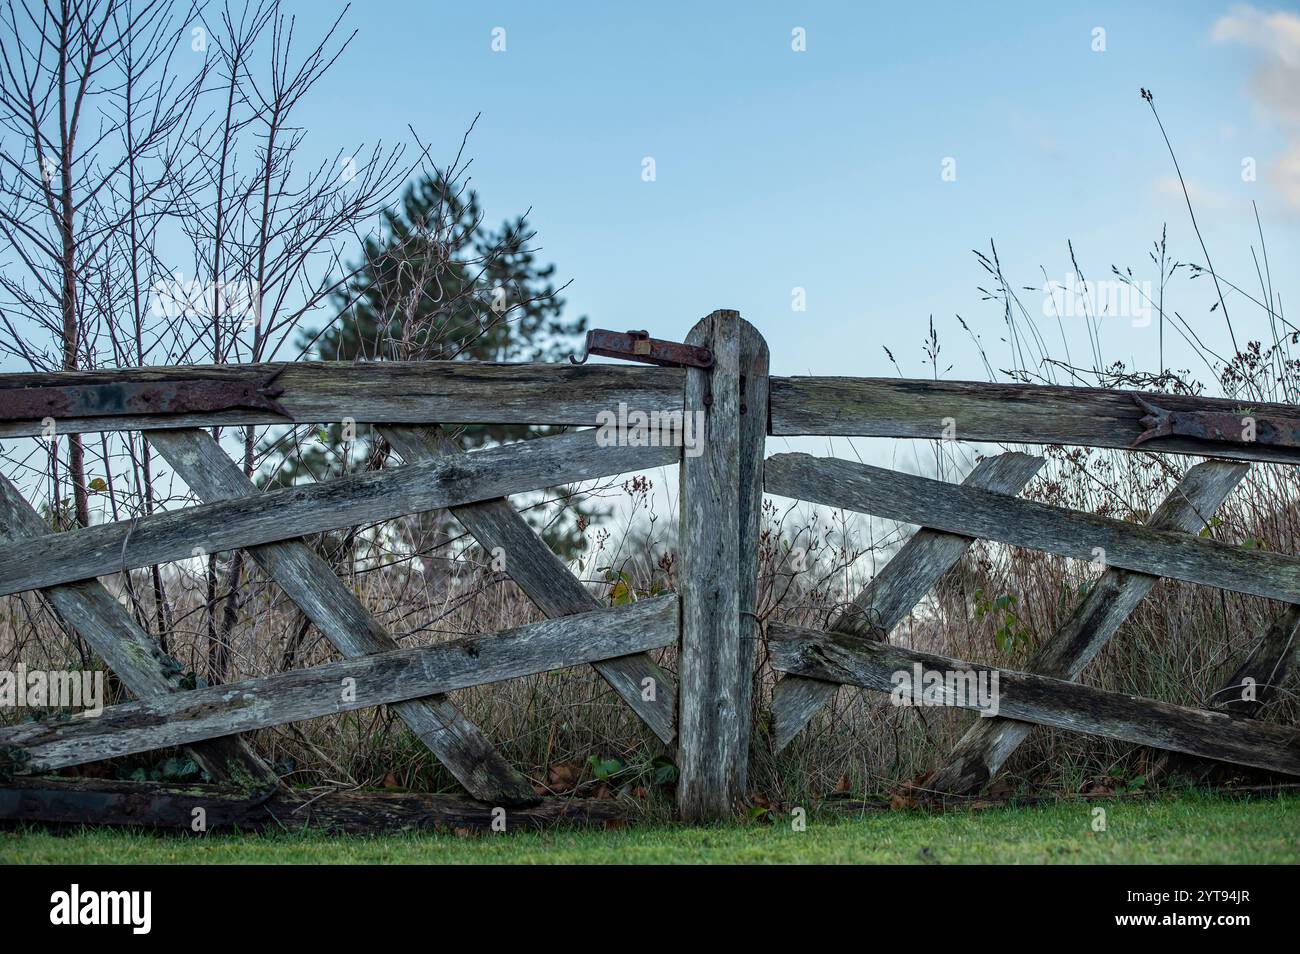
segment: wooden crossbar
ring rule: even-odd
[[[908,474],[837,459],[815,458],[805,454],[781,454],[768,459],[765,469],[765,488],[768,492],[948,531],[1089,561],[1100,558],[1108,565],[1293,603],[1300,603],[1300,556],[1252,550],[1206,538],[1190,537],[1177,531],[1134,524]]]
[[[338,713],[450,692],[455,690],[664,647],[677,641],[677,597],[666,595],[620,607],[538,622],[489,636],[459,639],[431,646],[409,648],[109,707],[97,717],[27,723],[0,729],[0,750],[13,749],[24,775]]]
[[[98,581],[90,580],[42,589],[42,595],[70,627],[82,636],[136,698],[149,699],[183,691],[181,683],[185,668],[163,652],[158,642],[143,631],[123,605]],[[196,763],[214,779],[242,784],[250,782],[262,787],[277,785],[276,773],[241,739],[233,736],[208,740],[189,749]],[[46,538],[53,532],[8,479],[0,475],[0,541],[30,545]]]
[[[504,497],[453,507],[451,513],[489,554],[499,547],[506,557],[505,571],[548,618],[557,618],[601,608],[600,602],[571,574],[561,559],[546,545]],[[594,662],[593,667],[666,745],[675,739],[677,694],[675,681],[645,653]],[[380,427],[380,432],[407,462],[431,460],[465,453],[429,429],[411,425],[389,425]]]
[[[328,563],[302,542],[294,540],[249,547],[247,551],[332,644],[348,659],[397,649],[399,645],[334,572]],[[474,797],[501,805],[532,804],[538,799],[529,783],[506,762],[480,729],[444,695],[395,703],[394,711]],[[205,430],[152,431],[148,439],[196,494],[206,501],[252,496],[261,493]]]
[[[923,528],[913,534],[886,565],[867,583],[848,607],[835,618],[828,629],[882,641],[968,549],[974,538]],[[834,698],[838,685],[796,676],[785,676],[774,687],[772,706],[775,751],[783,749],[818,711]],[[1018,493],[1044,464],[1043,458],[1011,452],[980,461],[963,484],[1010,495]]]
[[[918,665],[923,672],[983,674],[988,686],[996,672],[998,716],[1300,776],[1300,731],[1235,717],[1226,713],[1189,708],[1094,688],[1046,676],[989,667],[852,636],[778,624],[768,624],[770,661],[775,670],[886,692],[896,690],[895,673],[913,673]],[[956,698],[947,697],[943,704],[977,709],[970,697],[958,694]]]
[[[1138,393],[1172,411],[1212,411],[1292,417],[1296,409],[1288,404],[1253,403],[1247,407],[1235,400],[1106,389],[1022,384],[855,377],[771,377],[771,434],[776,435],[828,435],[936,439],[948,435],[964,441],[1072,445],[1127,449],[1143,431],[1142,413],[1133,396]],[[1300,449],[1278,445],[1223,443],[1169,435],[1142,444],[1143,451],[1300,464]],[[944,434],[947,419],[956,422],[955,435]]]
[[[1077,680],[1084,669],[1159,580],[1154,576],[1113,568],[1106,569],[1066,621],[1038,649],[1025,667],[1030,672],[1069,681]],[[973,794],[994,778],[1007,759],[1032,731],[1032,724],[1001,718],[980,718],[967,730],[945,763],[926,783],[927,789],[954,794]],[[1191,534],[1198,533],[1248,471],[1247,465],[1211,461],[1192,467],[1148,521],[1148,526]]]
[[[471,452],[453,459],[430,460],[376,473],[357,474],[325,482],[207,504],[130,521],[106,524],[45,537],[37,541],[0,545],[0,595],[101,576],[127,569],[189,558],[196,549],[211,553],[299,537],[307,534],[395,518],[404,515],[674,463],[680,459],[680,447],[599,446],[596,431],[586,430]]]
[[[162,415],[155,414],[59,419],[57,425],[60,434],[121,430],[172,429],[220,425],[342,422],[346,417],[359,423],[387,423],[512,424],[594,426],[599,413],[622,403],[646,412],[680,410],[684,373],[682,369],[604,364],[590,365],[445,361],[421,362],[312,362],[177,367],[0,375],[0,405],[6,389],[48,386],[142,384],[195,379],[250,385],[276,373],[275,384],[285,389],[279,401],[291,418],[262,409]],[[0,421],[0,438],[42,436],[47,430],[40,419],[29,421]]]

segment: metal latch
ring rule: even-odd
[[[4,389],[0,391],[0,419],[5,421],[121,416],[210,412],[234,409],[262,409],[288,417],[293,417],[277,399],[283,392],[283,387],[275,382],[284,367],[266,377],[245,381],[187,379],[142,383],[138,382]]]
[[[1247,410],[1235,411],[1175,411],[1162,408],[1149,402],[1135,394],[1134,401],[1145,414],[1139,421],[1147,429],[1129,446],[1136,447],[1155,438],[1175,435],[1236,444],[1258,443],[1277,446],[1300,447],[1300,418],[1277,415],[1258,415]],[[1251,428],[1254,434],[1247,436]]]
[[[587,332],[585,348],[581,358],[570,354],[570,361],[574,364],[584,364],[592,354],[667,367],[691,367],[711,370],[715,362],[713,352],[709,348],[661,339],[651,338],[646,330],[632,330],[625,332],[617,332],[604,329],[592,329]]]

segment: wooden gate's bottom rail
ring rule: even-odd
[[[995,701],[997,716],[1300,776],[1300,731],[1282,726],[1265,724],[1223,713],[1190,708],[1090,687],[1044,676],[984,666],[844,634],[771,623],[767,627],[771,664],[776,671],[892,693],[903,684],[910,699],[918,666],[923,676],[936,672],[942,680],[950,674],[975,677],[950,680],[953,687],[980,685],[993,696],[979,699],[965,693],[936,692],[936,703],[978,710]],[[918,698],[925,685],[914,687]]]
[[[606,799],[548,799],[535,806],[505,809],[461,797],[415,793],[337,791],[324,794],[278,790],[267,797],[255,797],[220,786],[37,777],[16,779],[0,785],[0,822],[29,822],[137,826],[194,832],[198,817],[205,832],[316,829],[335,833],[376,834],[435,829],[511,830],[540,828],[556,824],[603,824],[622,820],[627,813],[617,801]]]
[[[109,707],[97,717],[21,724],[0,730],[0,752],[16,774],[34,774],[68,766],[214,738],[307,719],[426,696],[665,647],[677,641],[678,616],[676,595],[666,595],[619,607],[542,621],[495,634],[365,656],[305,669]]]

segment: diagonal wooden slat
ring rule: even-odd
[[[1300,776],[1300,730],[1238,718],[1225,713],[1173,705],[1036,674],[1000,669],[853,636],[769,623],[769,648],[772,668],[888,693],[898,691],[894,674],[921,671],[968,676],[995,687],[998,712],[1008,718]],[[965,693],[950,694],[945,688],[941,704],[976,709],[980,703]]]
[[[966,552],[974,538],[923,528],[914,533],[885,566],[830,625],[830,630],[882,640]],[[775,751],[782,750],[820,708],[831,701],[839,688],[836,684],[789,675],[775,685],[772,704]],[[1043,465],[1043,459],[1014,451],[980,461],[962,484],[1009,495],[1017,494]]]
[[[1157,582],[1158,577],[1108,567],[1063,625],[1046,640],[1025,666],[1029,672],[1073,682]],[[1031,733],[1033,724],[1001,718],[978,718],[956,745],[946,763],[926,782],[926,789],[951,794],[974,794],[992,780],[1012,753]],[[1212,461],[1193,466],[1151,517],[1148,526],[1197,534],[1248,471],[1248,465]]]
[[[34,543],[0,544],[0,595],[91,578],[125,569],[188,558],[197,544],[209,554],[437,509],[677,462],[682,454],[679,447],[599,446],[594,429],[466,453],[455,458],[416,463],[382,472],[357,474],[318,484],[299,486],[157,514],[135,522],[123,521],[44,537]]]
[[[530,624],[496,634],[364,656],[298,670],[108,707],[97,718],[25,723],[0,729],[0,749],[12,747],[27,755],[19,774],[27,774],[230,734],[433,695],[672,645],[677,635],[677,598],[669,595],[609,609]]]
[[[300,541],[284,541],[246,548],[248,552],[340,652],[350,658],[399,649],[398,644],[321,557]],[[529,783],[505,761],[481,731],[445,695],[396,703],[393,709],[474,798],[507,805],[529,804],[538,800]],[[205,430],[150,431],[148,439],[196,494],[206,502],[255,495],[261,492]]]
[[[140,700],[182,691],[183,666],[164,653],[159,645],[138,626],[124,606],[99,582],[92,580],[47,588],[40,592],[71,627],[85,639],[123,683]],[[215,780],[269,786],[279,784],[275,773],[240,739],[231,735],[191,746],[191,755],[204,771]],[[13,542],[43,538],[53,532],[8,479],[0,475],[0,541]]]
[[[1108,565],[1292,603],[1300,603],[1300,557],[1277,552],[1249,550],[1233,544],[1085,513],[844,460],[815,458],[805,454],[781,454],[768,459],[765,470],[766,489],[770,493],[812,501],[1007,544],[1041,550],[1074,559],[1092,560],[1100,547]]]
[[[556,618],[601,608],[600,603],[528,525],[504,497],[450,508],[452,513],[486,552],[500,547],[506,556],[506,571],[546,616]],[[593,667],[665,744],[671,744],[675,736],[676,684],[647,654],[596,662]],[[378,430],[407,463],[435,460],[464,453],[431,428],[412,425],[383,425]],[[647,684],[653,688],[653,693],[646,693]]]

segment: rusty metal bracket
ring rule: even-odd
[[[581,357],[569,355],[572,364],[585,364],[591,354],[668,367],[693,367],[707,370],[714,366],[715,359],[711,349],[662,339],[651,338],[646,330],[632,330],[625,332],[617,332],[604,329],[592,329],[587,332],[585,349]]]
[[[129,382],[95,385],[75,385],[10,389],[0,390],[0,419],[4,421],[147,415],[210,412],[234,409],[262,409],[288,417],[292,416],[277,399],[283,392],[283,387],[275,382],[284,367],[266,377],[243,382],[219,380],[195,379],[153,382]]]
[[[1135,394],[1134,401],[1145,414],[1139,421],[1147,429],[1129,446],[1135,448],[1154,438],[1178,435],[1204,440],[1237,444],[1263,444],[1277,446],[1300,447],[1300,418],[1273,414],[1260,416],[1247,409],[1237,411],[1175,411],[1162,408]]]

